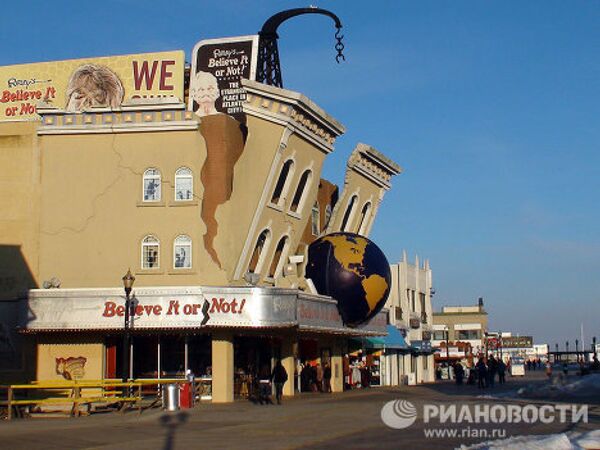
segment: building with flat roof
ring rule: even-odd
[[[433,333],[432,346],[438,350],[436,360],[440,362],[467,358],[471,355],[478,355],[485,352],[485,339],[488,328],[488,314],[484,308],[483,298],[479,298],[477,305],[469,306],[443,306],[440,312],[433,312]]]

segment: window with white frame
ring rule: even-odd
[[[192,267],[192,240],[189,236],[185,235],[180,235],[175,239],[174,244],[174,250],[173,255],[174,259],[173,264],[174,268],[179,269],[183,268],[188,269]]]
[[[183,167],[177,170],[175,174],[175,200],[178,201],[192,200],[193,196],[193,176],[192,172],[189,168]]]
[[[319,203],[315,202],[312,209],[311,214],[311,221],[312,235],[317,236],[320,234],[320,214]]]
[[[147,235],[142,241],[141,253],[142,259],[142,269],[154,269],[159,267],[159,261],[160,241],[156,237],[152,235]]]
[[[284,190],[287,186],[288,177],[294,164],[293,160],[289,159],[283,165],[277,182],[271,198],[271,203],[278,205],[281,201],[285,193]]]
[[[154,168],[150,168],[145,171],[143,177],[143,200],[146,202],[161,201],[161,174],[159,170]]]
[[[299,182],[295,193],[290,206],[290,211],[294,212],[298,212],[302,208],[303,204],[303,200],[307,191],[306,187],[312,177],[312,170],[306,170],[302,175]]]

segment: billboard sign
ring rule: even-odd
[[[529,348],[533,347],[533,336],[523,336],[517,337],[511,336],[513,337],[503,337],[501,342],[503,348]]]
[[[242,104],[246,98],[246,94],[240,82],[242,78],[254,80],[256,76],[258,45],[258,35],[250,35],[230,38],[204,40],[197,43],[192,52],[192,64],[190,76],[190,85],[188,105],[189,110],[193,111],[200,117],[212,114],[223,113],[234,116],[239,120],[242,113]]]
[[[138,54],[15,65],[0,67],[0,121],[15,121],[38,120],[36,108],[40,102],[74,113],[80,112],[92,107],[119,107],[123,102],[133,98],[174,97],[183,100],[183,80],[185,57],[182,51]]]

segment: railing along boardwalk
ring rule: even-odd
[[[12,421],[14,408],[18,413],[18,406],[47,405],[58,405],[71,404],[70,417],[77,417],[81,415],[80,405],[123,403],[123,406],[128,403],[135,405],[141,415],[142,410],[143,388],[147,386],[159,386],[163,384],[180,383],[187,381],[180,379],[146,379],[142,380],[133,380],[126,382],[111,380],[89,380],[33,382],[29,384],[16,384],[4,386],[0,386],[0,390],[6,390],[6,401],[0,403],[7,408],[7,419]],[[17,398],[16,393],[24,393],[26,398]],[[37,397],[31,398],[31,392],[39,391]]]

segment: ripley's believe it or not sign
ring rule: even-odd
[[[27,64],[0,67],[0,121],[39,120],[36,109],[40,103],[63,109],[71,113],[79,112],[90,108],[103,106],[115,108],[130,99],[137,98],[172,97],[183,99],[184,51],[179,51],[139,54]]]
[[[192,52],[192,68],[190,76],[190,91],[188,108],[196,113],[200,117],[220,112],[239,118],[242,113],[242,104],[246,99],[245,91],[242,87],[240,82],[242,78],[255,80],[257,63],[258,41],[258,35],[251,35],[238,37],[204,40],[197,43]]]
[[[208,326],[231,327],[287,327],[298,326],[302,328],[350,332],[344,325],[334,300],[299,293],[295,290],[251,288],[180,287],[176,288],[140,288],[135,290],[133,312],[134,329],[195,328]],[[29,309],[28,316],[21,325],[30,330],[85,330],[122,329],[125,315],[125,300],[119,290],[109,289],[31,290],[28,303]],[[381,317],[366,325],[362,332],[379,334],[385,330],[386,316],[382,313]]]

